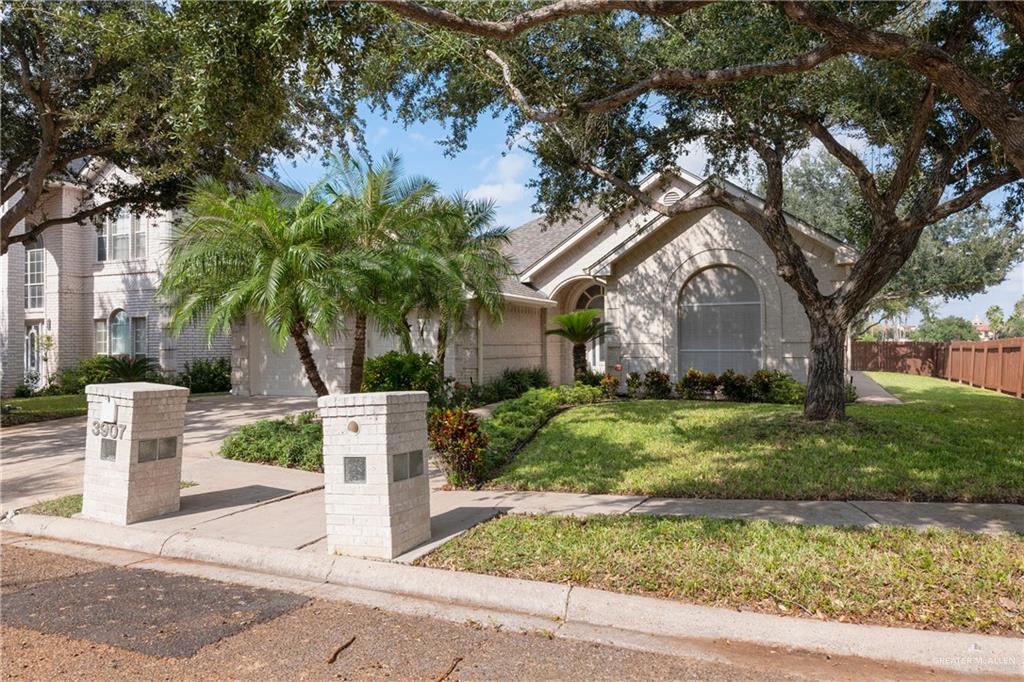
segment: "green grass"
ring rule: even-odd
[[[39,396],[26,398],[19,398],[3,399],[2,404],[13,408],[10,413],[3,415],[3,423],[6,427],[22,423],[50,420],[83,415],[87,414],[87,403],[85,394],[75,394],[73,395]]]
[[[587,517],[505,516],[476,527],[418,561],[422,565],[655,596],[707,605],[843,621],[1000,634],[1024,635],[1024,536],[1007,534],[991,536],[947,530],[921,532],[904,528],[857,529],[724,520],[623,515]]]
[[[70,517],[81,512],[83,504],[83,496],[79,494],[73,494],[49,500],[39,502],[22,510],[23,512],[28,513],[51,516]],[[189,480],[181,480],[179,489],[184,489],[200,485],[196,482]]]
[[[797,499],[851,499],[1024,502],[1024,401],[935,379],[895,374],[874,374],[875,379],[906,402],[902,405],[849,405],[847,422],[815,423],[804,421],[797,406],[685,401],[623,401],[574,408],[555,417],[489,485],[494,488],[650,495],[674,497]]]
[[[50,500],[42,501],[22,510],[27,513],[51,516],[69,517],[82,512],[83,496],[79,494],[73,494]]]

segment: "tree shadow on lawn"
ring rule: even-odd
[[[675,497],[846,500],[851,499],[1020,503],[1024,498],[1024,460],[1019,446],[993,435],[1009,428],[1005,421],[955,417],[937,429],[934,414],[914,410],[913,405],[861,407],[851,411],[852,418],[839,424],[805,422],[795,406],[675,401],[626,401],[572,409],[552,420],[493,481],[493,487]]]

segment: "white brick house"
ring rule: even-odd
[[[807,318],[792,289],[777,275],[774,256],[751,225],[724,209],[700,210],[670,219],[648,210],[630,209],[614,216],[586,210],[583,218],[549,225],[538,219],[513,230],[508,251],[517,263],[518,276],[505,283],[506,306],[504,323],[499,326],[473,312],[464,321],[446,356],[446,374],[466,383],[490,381],[507,368],[545,367],[557,383],[572,380],[570,347],[563,338],[545,335],[553,315],[586,307],[601,308],[616,332],[590,350],[590,367],[620,376],[657,367],[675,379],[690,366],[718,373],[728,368],[747,374],[762,367],[783,369],[804,380],[807,372],[810,334]],[[232,356],[234,392],[241,394],[300,395],[312,393],[292,345],[281,353],[273,352],[260,325],[252,321],[237,326]],[[789,216],[790,228],[827,293],[847,277],[856,255],[848,245]],[[343,332],[330,345],[316,344],[313,352],[331,392],[346,391],[352,344]],[[642,187],[667,204],[706,187],[704,179],[684,173],[671,177],[653,176]],[[431,320],[411,319],[419,351],[432,351]],[[396,347],[395,340],[371,334],[367,347],[370,356]],[[760,199],[727,182],[727,190],[760,208]]]
[[[2,395],[10,395],[31,371],[42,377],[96,354],[144,355],[158,361],[163,370],[182,371],[185,362],[198,358],[228,357],[232,351],[229,338],[220,336],[210,346],[201,330],[190,329],[175,339],[166,333],[167,312],[155,296],[166,259],[173,214],[133,216],[127,212],[86,225],[68,224],[47,228],[36,242],[14,244],[0,259],[0,352],[2,359]],[[39,214],[26,222],[77,210],[84,194],[83,183],[102,181],[106,173],[124,173],[110,165],[86,168],[79,177],[82,184],[65,182],[53,183],[47,191]],[[43,351],[43,341],[48,336],[53,350]],[[14,234],[25,231],[21,225]]]

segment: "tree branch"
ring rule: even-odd
[[[1013,181],[1021,178],[1020,174],[1013,170],[1006,170],[978,183],[960,195],[936,206],[925,218],[925,224],[931,224],[967,208],[980,200],[986,195]]]
[[[104,213],[112,209],[138,200],[138,197],[120,197],[79,211],[70,215],[43,220],[22,234],[11,236],[5,236],[0,247],[0,254],[5,254],[10,245],[30,241],[38,236],[46,229],[56,225],[72,223],[81,223],[96,215]]]
[[[815,138],[819,140],[829,153],[837,159],[854,174],[865,200],[877,219],[884,217],[888,211],[880,195],[874,175],[870,171],[859,157],[846,147],[842,145],[820,121],[813,117],[801,112],[796,112],[797,119],[801,120]]]
[[[884,202],[887,210],[892,212],[904,194],[908,186],[911,174],[917,166],[927,129],[932,117],[937,87],[929,81],[914,114],[908,138],[896,168],[891,182],[885,194]]]
[[[506,61],[491,49],[485,49],[485,55],[500,67],[505,87],[511,98],[529,119],[541,123],[554,122],[574,112],[589,114],[605,113],[650,92],[674,91],[693,87],[723,84],[754,78],[808,71],[820,64],[842,54],[841,50],[828,42],[815,49],[797,56],[781,60],[708,70],[674,69],[656,71],[651,76],[602,97],[547,110],[530,105],[522,91],[515,85],[510,67]]]
[[[388,8],[401,16],[415,21],[486,38],[501,40],[509,40],[530,29],[563,18],[577,16],[586,16],[625,10],[648,16],[666,16],[679,15],[710,3],[696,0],[685,2],[606,0],[562,0],[523,12],[507,20],[496,21],[468,18],[444,9],[426,6],[407,0],[369,0]]]
[[[838,17],[806,2],[782,2],[783,11],[790,19],[821,34],[842,48],[869,57],[899,60],[957,98],[967,111],[984,125],[1002,144],[1011,163],[1024,175],[1024,112],[1010,99],[1009,94],[993,86],[961,65],[946,51],[934,45],[918,41],[897,33],[869,29]]]

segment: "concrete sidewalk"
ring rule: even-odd
[[[863,371],[852,371],[851,376],[853,384],[858,396],[856,403],[879,404],[892,404],[894,405],[903,404],[901,400],[890,393]]]

